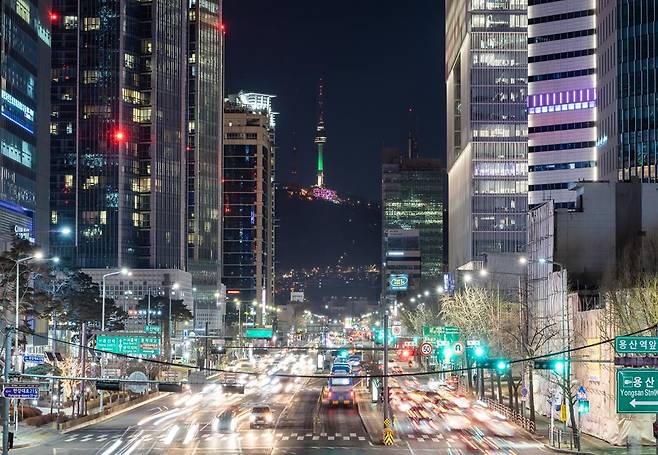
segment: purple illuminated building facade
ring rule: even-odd
[[[596,29],[595,0],[528,0],[528,203],[530,208],[552,199],[557,207],[571,208],[575,205],[576,193],[570,190],[576,182],[595,180],[597,175],[596,136],[597,97],[596,86]]]

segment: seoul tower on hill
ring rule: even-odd
[[[323,82],[321,78],[319,84],[318,107],[318,120],[316,136],[314,141],[317,147],[317,179],[316,186],[319,188],[324,188],[324,146],[326,142],[325,128],[323,116],[323,105],[324,101],[323,90]]]

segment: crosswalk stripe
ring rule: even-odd
[[[332,441],[336,438],[334,436],[328,436],[328,440]]]
[[[297,439],[298,441],[302,441],[304,440],[304,436],[298,436]]]
[[[313,436],[312,440],[313,439],[315,441],[319,440],[321,438],[318,436]]]

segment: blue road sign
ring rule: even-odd
[[[29,384],[31,385],[9,386],[5,386],[3,389],[3,395],[5,398],[16,399],[39,399],[39,384]]]
[[[27,362],[39,364],[43,364],[45,361],[45,356],[41,354],[24,354],[23,357],[24,362]]]

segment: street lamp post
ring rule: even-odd
[[[42,260],[44,259],[44,255],[42,251],[38,251],[32,256],[18,259],[14,259],[16,271],[15,287],[16,285],[15,294],[15,327],[18,331],[19,323],[19,316],[20,294],[20,264],[28,261],[33,259]],[[19,338],[17,334],[15,334],[15,354],[18,355],[19,343]],[[53,257],[47,259],[56,263],[60,262],[58,257]]]
[[[168,325],[169,347],[169,362],[171,362],[173,357],[172,334],[174,333],[172,330],[172,301],[171,297],[173,292],[174,291],[180,288],[178,283],[173,283],[169,292],[168,293]]]
[[[106,284],[106,277],[112,276],[120,274],[125,276],[130,274],[130,272],[127,268],[123,268],[118,271],[107,273],[102,276],[102,304],[101,327],[101,333],[105,331],[105,310]],[[105,353],[103,353],[100,360],[100,371],[101,379],[103,376],[103,372],[106,361],[106,357]],[[103,412],[104,404],[104,391],[101,389],[99,403],[100,411]]]
[[[125,267],[117,271],[105,274],[102,277],[102,305],[101,328],[101,332],[105,332],[105,306],[106,290],[106,286],[105,281],[107,277],[121,274],[125,276],[130,275],[131,272]]]

